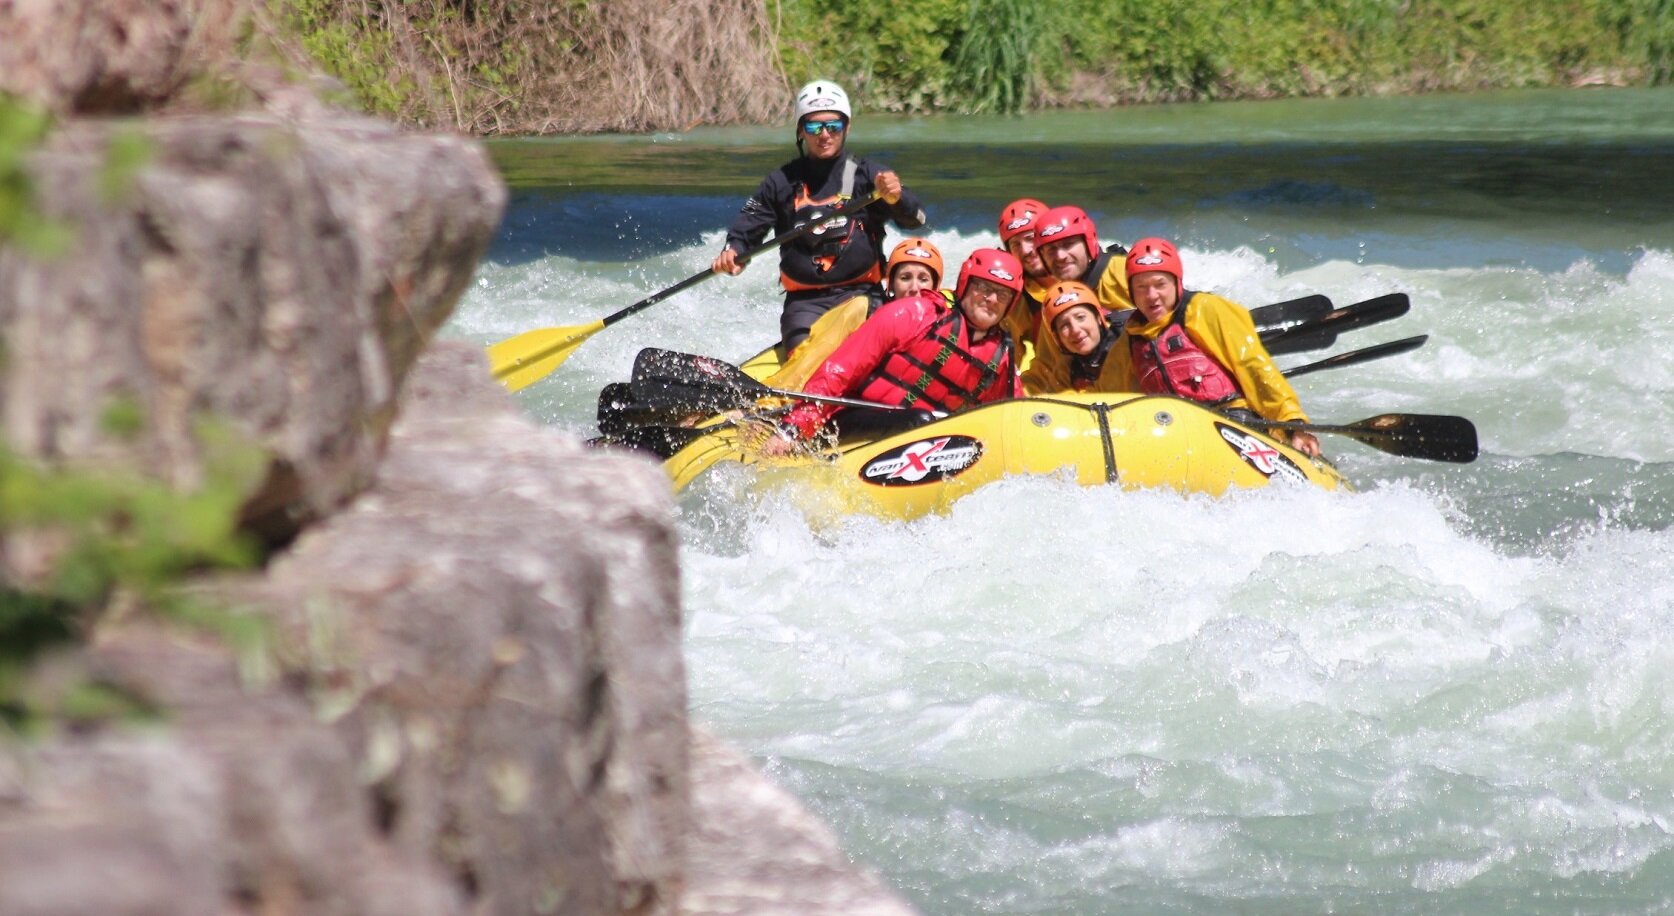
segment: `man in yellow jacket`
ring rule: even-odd
[[[1121,268],[1122,258],[1128,251],[1118,243],[1101,249],[1095,223],[1083,209],[1072,206],[1062,206],[1049,209],[1036,223],[1034,240],[1046,267],[1057,281],[1078,281],[1094,290],[1106,311],[1117,312],[1133,307],[1127,279]]]
[[[1133,390],[1156,394],[1170,394],[1202,403],[1237,418],[1240,410],[1274,422],[1309,422],[1294,391],[1261,342],[1248,309],[1214,294],[1184,290],[1182,263],[1174,244],[1159,238],[1147,238],[1135,243],[1125,260],[1125,272],[1135,310],[1122,325],[1123,338],[1113,345],[1103,375],[1124,378]],[[1322,454],[1317,438],[1307,431],[1290,431],[1289,443],[1312,458]]]
[[[1124,265],[1136,308],[1120,328],[1115,328],[1092,289],[1078,282],[1057,283],[1046,290],[1042,319],[1067,357],[1061,366],[1032,368],[1023,380],[1032,392],[1071,390],[1171,394],[1206,404],[1238,418],[1240,411],[1252,419],[1307,422],[1296,395],[1263,346],[1246,309],[1214,294],[1183,290],[1183,267],[1174,245],[1152,237],[1136,243]],[[1315,435],[1293,430],[1287,438],[1299,450],[1315,458],[1321,453]]]

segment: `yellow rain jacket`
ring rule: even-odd
[[[1309,422],[1295,393],[1260,340],[1249,311],[1242,306],[1211,293],[1187,291],[1183,326],[1187,337],[1231,374],[1242,396],[1217,407],[1221,409],[1247,409],[1268,420]],[[1131,346],[1133,338],[1149,341],[1161,334],[1172,321],[1172,314],[1150,323],[1136,311],[1122,327],[1124,337],[1114,344],[1104,366],[1097,390],[1140,391],[1133,364]],[[1105,390],[1103,383],[1119,378],[1123,387]]]

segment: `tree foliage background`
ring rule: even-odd
[[[1048,107],[1210,99],[1353,95],[1547,86],[1666,84],[1674,79],[1674,0],[1255,0],[1237,5],[1214,0],[922,0],[909,4],[854,0],[268,0],[281,31],[345,85],[365,108],[411,123],[483,134],[678,130],[697,125],[770,121],[785,116],[789,87],[816,76],[842,81],[865,109],[907,112],[1017,112]]]

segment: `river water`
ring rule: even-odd
[[[1018,195],[1085,206],[1108,241],[1160,233],[1182,243],[1189,284],[1254,305],[1321,291],[1342,304],[1397,290],[1411,294],[1409,316],[1345,336],[1337,350],[1427,332],[1429,345],[1407,356],[1297,378],[1299,396],[1316,421],[1344,423],[1387,411],[1462,414],[1478,424],[1484,456],[1472,466],[1425,464],[1328,438],[1327,447],[1358,493],[1280,487],[1217,499],[1077,486],[1055,478],[1011,479],[964,498],[947,515],[906,523],[808,517],[788,493],[725,474],[682,497],[684,608],[693,719],[738,743],[831,822],[847,848],[926,913],[1637,913],[1674,911],[1674,104],[1674,90],[1596,90],[1391,99],[1208,104],[995,118],[859,118],[849,141],[858,152],[891,165],[930,203],[932,237],[954,260],[993,241],[997,210]],[[515,192],[502,232],[446,335],[486,343],[540,326],[586,324],[704,268],[745,195],[791,151],[788,128],[496,143],[492,148]],[[627,376],[637,349],[650,344],[740,360],[772,339],[778,307],[772,265],[757,264],[740,277],[711,280],[598,334],[520,400],[542,422],[590,436],[597,389]]]

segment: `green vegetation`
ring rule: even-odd
[[[1536,0],[1515,4],[1494,0],[1258,0],[1233,6],[1214,0],[1062,0],[1048,5],[1025,0],[933,0],[909,6],[845,0],[779,0],[781,61],[792,83],[821,75],[858,87],[862,102],[886,110],[1017,111],[1045,105],[1376,93],[1608,83],[1661,84],[1674,79],[1674,0]]]
[[[23,167],[24,156],[44,139],[52,124],[49,116],[0,96],[0,245],[16,244],[37,255],[48,255],[63,248],[68,241],[68,229],[58,223],[42,219],[36,212],[33,188]]]
[[[407,0],[371,5],[335,0],[267,0],[279,34],[262,37],[309,59],[343,83],[365,109],[411,124],[485,134],[648,129],[757,119],[783,105],[784,84],[773,60],[766,7],[760,2],[733,3],[720,10],[712,0]]]
[[[401,59],[396,43],[400,33],[378,17],[343,16],[343,3],[333,0],[282,0],[277,5],[285,27],[296,34],[307,54],[343,83],[365,111],[410,120],[427,101],[414,78],[414,69]],[[430,24],[422,21],[408,24],[422,34]]]
[[[257,550],[237,529],[239,507],[259,482],[266,466],[262,452],[214,423],[201,423],[196,433],[204,453],[204,483],[193,492],[181,493],[131,471],[63,471],[43,468],[0,450],[0,535],[43,537],[53,545],[54,563],[43,581],[28,588],[0,585],[0,727],[26,734],[57,722],[143,717],[152,713],[142,702],[88,678],[75,678],[41,689],[32,677],[41,661],[54,651],[83,640],[101,617],[140,607],[181,624],[210,632],[245,653],[260,651],[265,634],[258,618],[236,615],[194,599],[181,586],[188,575],[209,570],[247,567],[258,559]],[[106,414],[106,431],[120,437],[136,435],[144,420],[133,405],[117,404]]]
[[[908,4],[855,0],[774,0],[722,6],[706,0],[554,0],[526,5],[509,0],[409,0],[367,8],[340,0],[270,0],[307,54],[344,83],[366,109],[426,126],[451,126],[478,133],[669,129],[761,118],[786,89],[753,52],[773,47],[784,83],[824,77],[844,83],[865,109],[897,111],[1016,112],[1044,107],[1208,99],[1371,94],[1569,85],[1652,85],[1674,82],[1674,0],[1256,0],[1239,5],[1210,0],[929,0]],[[696,14],[710,27],[692,32],[683,22]],[[652,41],[662,32],[683,36],[676,46]]]

